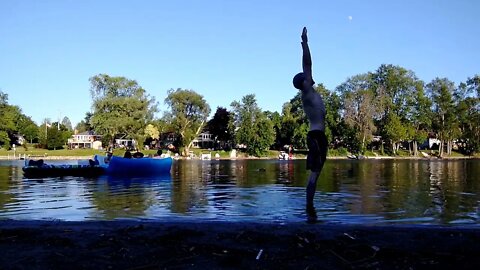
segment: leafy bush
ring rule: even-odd
[[[343,147],[339,147],[338,149],[328,149],[328,151],[327,155],[330,156],[347,156],[348,152],[348,150],[347,149]]]

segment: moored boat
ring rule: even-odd
[[[170,171],[172,163],[172,158],[125,158],[113,156],[107,163],[103,157],[96,155],[93,159],[87,160],[79,160],[78,165],[62,164],[46,164],[41,160],[29,160],[22,169],[23,169],[25,177],[30,178],[68,176],[98,176],[104,174],[119,176],[149,176],[170,174]]]
[[[107,173],[110,175],[156,175],[169,174],[171,169],[172,161],[172,157],[162,158],[125,158],[113,156],[108,164]]]
[[[22,168],[25,177],[30,178],[52,177],[63,176],[97,176],[101,175],[105,173],[105,167],[97,165],[92,166],[90,165],[50,165],[44,164],[41,166],[25,166]]]

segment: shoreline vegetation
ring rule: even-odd
[[[105,150],[83,149],[79,149],[69,150],[65,149],[57,150],[33,149],[31,150],[19,149],[15,151],[11,150],[7,151],[2,149],[0,151],[0,160],[36,159],[53,160],[77,160],[88,159],[95,155],[106,155]],[[425,151],[419,151],[420,155],[416,156],[409,155],[407,151],[398,155],[381,155],[377,152],[370,151],[363,155],[339,154],[333,150],[327,157],[327,159],[335,160],[340,159],[350,159],[354,160],[359,159],[363,160],[388,159],[410,159],[427,160],[431,159],[436,160],[480,159],[480,154],[469,156],[454,152],[449,156],[438,157],[438,152],[427,150]],[[231,157],[231,151],[220,151],[204,149],[195,149],[190,156],[176,156],[171,152],[167,152],[169,156],[173,157],[176,159],[200,160],[202,154],[210,154],[211,160],[231,160],[254,159],[279,159],[279,155],[282,151],[270,150],[268,155],[262,157],[250,156],[243,152],[237,152],[236,157]],[[294,152],[293,159],[306,159],[307,150]],[[123,156],[125,150],[121,149],[114,149],[114,156]],[[155,154],[157,150],[147,150],[141,151],[146,156]],[[215,156],[218,152],[218,157]]]
[[[133,146],[143,150],[144,145],[172,146],[184,156],[191,156],[192,147],[213,148],[227,145],[240,148],[250,155],[260,157],[265,155],[266,149],[278,149],[290,146],[296,149],[307,148],[306,140],[310,127],[303,106],[301,91],[292,92],[292,97],[284,100],[281,111],[264,111],[259,105],[255,94],[251,93],[231,102],[228,110],[225,104],[218,106],[212,118],[212,109],[204,96],[192,89],[170,88],[165,99],[166,110],[160,110],[158,102],[135,79],[99,73],[89,78],[92,103],[84,118],[74,127],[67,116],[55,122],[45,118],[39,125],[22,112],[21,106],[8,104],[8,94],[0,92],[0,115],[6,115],[0,118],[0,147],[7,150],[31,149],[33,143],[44,149],[54,149],[82,147],[112,147],[118,145]],[[457,84],[447,78],[436,77],[430,82],[422,81],[413,71],[394,64],[381,64],[376,70],[358,74],[349,77],[333,89],[328,89],[321,82],[313,86],[316,93],[322,97],[325,104],[324,131],[328,139],[330,156],[347,156],[347,151],[361,153],[364,159],[372,149],[381,149],[377,156],[393,158],[417,155],[419,149],[438,149],[433,156],[450,158],[465,155],[480,155],[480,102],[480,75],[476,74]],[[79,156],[75,154],[40,154],[44,156]],[[163,111],[163,115],[156,114]]]

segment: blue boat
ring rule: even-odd
[[[107,173],[110,175],[136,175],[134,176],[141,175],[153,175],[157,175],[170,174],[171,167],[172,163],[172,157],[162,158],[125,158],[113,156],[108,164]]]

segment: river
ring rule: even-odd
[[[308,173],[305,169],[305,160],[280,161],[276,160],[174,160],[170,176],[143,178],[123,178],[103,176],[95,178],[73,177],[28,179],[23,176],[21,161],[0,161],[0,219],[85,221],[90,220],[190,220],[250,221],[282,223],[305,221],[305,186]],[[315,204],[319,221],[327,223],[384,225],[388,224],[468,226],[480,226],[480,160],[407,160],[328,160],[318,182]],[[71,161],[51,161],[55,163],[75,163]]]

